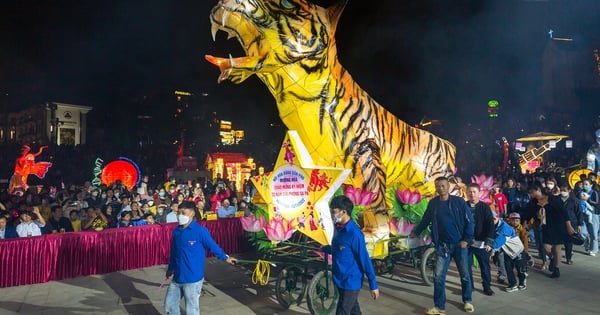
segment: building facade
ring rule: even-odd
[[[49,144],[62,145],[77,145],[86,143],[87,125],[87,114],[93,107],[56,102],[49,102],[39,106],[32,107],[20,111],[7,113],[6,117],[0,118],[0,142],[6,143],[11,142],[23,144],[32,144],[45,145]]]

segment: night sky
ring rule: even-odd
[[[541,113],[551,117],[553,111],[542,107],[542,56],[549,42],[548,31],[553,28],[554,36],[574,38],[572,43],[555,43],[565,49],[580,52],[580,64],[590,66],[581,70],[585,89],[599,89],[591,49],[600,47],[600,0],[502,0],[494,1],[472,0],[402,0],[368,1],[350,0],[341,20],[337,35],[339,58],[355,79],[378,102],[412,125],[424,117],[443,121],[438,131],[451,138],[466,137],[472,125],[486,121],[486,105],[489,99],[498,99],[502,105],[501,118],[526,122]],[[204,60],[204,54],[241,56],[243,52],[235,40],[226,41],[223,32],[214,43],[211,38],[208,16],[215,1],[200,0],[81,1],[2,0],[0,15],[0,93],[0,111],[53,101],[93,106],[92,119],[100,120],[115,112],[127,118],[162,108],[169,112],[171,104],[157,101],[159,95],[171,95],[176,88],[197,94],[208,93],[199,103],[209,109],[218,108],[220,117],[233,120],[235,129],[257,126],[255,137],[269,134],[268,124],[278,122],[274,100],[262,83],[254,77],[237,86],[227,82],[217,85],[218,70]],[[587,115],[598,99],[583,97],[584,107],[575,116]],[[509,127],[503,130],[500,123],[498,133],[516,137],[515,128]]]

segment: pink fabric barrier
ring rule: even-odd
[[[75,232],[60,234],[48,234],[37,237],[4,240],[0,241],[0,287],[6,287],[31,284],[82,276],[146,267],[168,263],[172,231],[178,225],[172,224],[151,225],[127,228],[109,229],[99,232]],[[198,222],[207,228],[213,237],[226,253],[233,254],[243,252],[248,249],[248,243],[244,231],[238,218]]]

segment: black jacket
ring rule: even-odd
[[[485,203],[480,201],[474,207],[469,204],[475,221],[474,240],[483,241],[488,245],[492,246],[494,242],[495,238],[495,224],[494,226],[492,211],[489,206]]]
[[[53,219],[55,218],[51,216],[46,222],[46,226],[45,227],[46,233],[51,233],[54,229],[58,233],[61,229],[65,229],[66,232],[74,232],[71,222],[68,218],[64,217],[60,217],[59,220]]]
[[[577,200],[570,196],[569,198],[564,201],[564,208],[567,213],[572,226],[576,230],[578,226],[583,226],[584,222],[583,213],[582,213],[580,204]]]

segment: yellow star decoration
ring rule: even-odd
[[[323,245],[330,244],[334,228],[329,208],[329,201],[350,173],[350,169],[316,166],[296,131],[288,131],[284,140],[273,171],[251,178],[259,194],[266,203],[270,219],[280,216],[292,222],[294,228]]]

